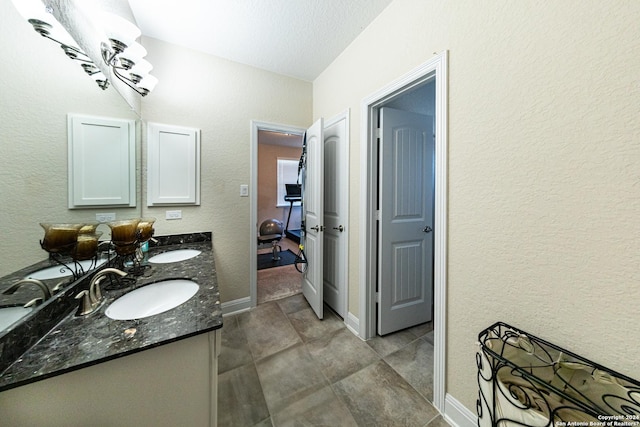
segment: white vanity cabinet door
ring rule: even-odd
[[[212,331],[153,348],[12,389],[0,393],[0,425],[4,427],[49,426],[191,426],[217,427],[218,375],[218,357],[221,345],[221,329]]]
[[[148,206],[169,205],[200,205],[200,129],[189,128],[155,123],[149,123],[147,137],[147,202]]]
[[[119,119],[68,114],[68,145],[69,167],[68,173],[69,201],[69,209],[95,206],[136,206],[135,151],[135,121]]]

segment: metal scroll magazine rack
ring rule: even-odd
[[[478,422],[479,427],[498,426],[537,426],[640,427],[640,382],[602,366],[507,324],[499,322],[479,333],[479,348],[476,357],[479,394],[477,402]]]

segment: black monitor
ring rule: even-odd
[[[301,197],[301,185],[299,184],[285,184],[286,188],[286,196],[291,197]]]

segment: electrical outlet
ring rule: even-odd
[[[166,219],[169,220],[173,220],[182,219],[182,211],[180,210],[175,210],[171,211],[166,211]]]
[[[113,221],[117,220],[116,219],[116,213],[97,213],[96,216],[96,221],[103,223]]]
[[[243,197],[248,197],[249,195],[249,190],[248,185],[244,184],[242,185],[240,185],[240,196]]]

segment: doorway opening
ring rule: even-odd
[[[301,278],[293,263],[297,250],[296,234],[300,228],[300,203],[287,197],[287,187],[297,183],[297,169],[302,149],[302,141],[305,129],[284,125],[252,121],[251,167],[251,208],[250,307],[254,307],[258,304],[286,297],[301,292]],[[268,231],[269,235],[260,234],[261,228]]]
[[[261,275],[271,275],[281,288],[272,299],[288,296],[283,293],[299,283],[304,293],[303,279],[313,271],[320,272],[320,278],[317,283],[324,295],[316,304],[311,304],[315,312],[326,304],[340,317],[346,320],[347,308],[347,273],[348,257],[347,244],[349,237],[348,217],[349,193],[348,189],[349,167],[349,111],[345,110],[327,121],[320,120],[321,136],[318,151],[311,155],[309,151],[309,130],[290,126],[262,122],[252,121],[251,158],[251,186],[254,190],[251,194],[251,221],[250,296],[244,309],[254,307],[263,300],[259,297],[259,279]],[[321,227],[325,249],[317,253],[321,258],[309,262],[311,258],[306,234],[300,232],[302,219],[308,225],[307,211],[303,211],[297,204],[284,203],[283,209],[278,213],[269,212],[259,209],[259,199],[263,197],[261,187],[259,152],[262,145],[258,142],[282,134],[288,134],[291,139],[300,141],[300,147],[293,157],[298,162],[302,148],[302,139],[306,131],[307,137],[307,151],[303,168],[298,181],[302,185],[303,176],[307,177],[305,185],[310,184],[306,170],[310,158],[313,163],[318,160],[317,155],[321,155],[322,172],[314,185],[319,185],[321,190],[315,192],[322,198],[324,207],[321,211]],[[303,277],[295,265],[289,268],[293,273],[283,278],[284,268],[278,268],[270,274],[261,274],[256,268],[258,257],[257,252],[273,253],[270,247],[260,249],[257,244],[260,226],[266,217],[280,217],[285,229],[285,238],[278,241],[278,252],[289,249],[298,254],[290,245],[301,243],[305,245],[304,261],[308,262],[303,269]],[[294,184],[283,181],[284,187],[283,193],[287,193],[287,184]],[[297,240],[298,236],[303,237],[304,242]],[[325,165],[324,158],[328,159]]]
[[[381,208],[378,195],[384,192],[379,185],[379,174],[386,166],[380,162],[386,156],[379,151],[378,140],[378,120],[384,108],[419,109],[431,116],[433,151],[430,163],[433,180],[427,196],[432,200],[432,221],[421,226],[423,232],[431,235],[431,241],[422,244],[432,251],[432,273],[427,273],[433,279],[432,299],[434,335],[433,405],[444,413],[445,395],[444,382],[445,378],[446,240],[446,179],[447,81],[447,52],[445,51],[363,100],[361,109],[362,125],[361,133],[362,137],[361,154],[365,164],[361,171],[361,203],[362,209],[360,241],[360,247],[365,248],[360,255],[360,280],[359,333],[362,338],[367,339],[375,336],[378,328],[378,299],[384,297],[376,287],[379,278],[381,262],[377,244],[385,218],[380,222]],[[423,96],[428,94],[432,90],[432,103],[425,102]],[[415,251],[410,244],[401,250]],[[419,167],[428,166],[429,161],[425,160]]]

